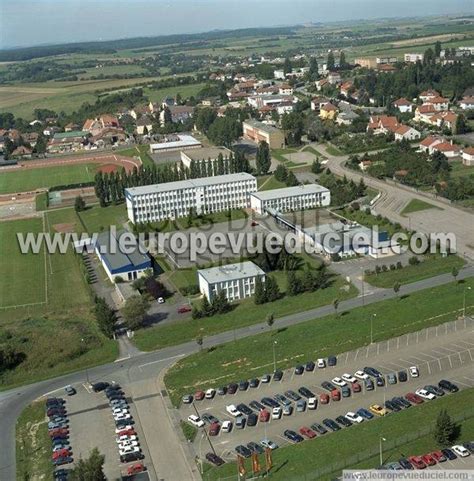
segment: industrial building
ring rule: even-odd
[[[284,148],[285,144],[285,140],[284,133],[279,129],[271,125],[252,119],[243,122],[243,137],[258,143],[261,141],[265,141],[271,149],[275,149]]]
[[[174,134],[166,137],[162,142],[150,144],[150,151],[153,155],[155,153],[177,151],[191,149],[201,148],[202,146],[201,142],[190,135],[178,134]]]
[[[200,292],[210,301],[223,290],[229,302],[250,297],[255,293],[255,282],[258,276],[263,282],[265,278],[265,272],[253,262],[248,261],[240,263],[203,269],[197,271]]]
[[[224,158],[228,158],[232,155],[232,151],[225,147],[203,147],[203,148],[184,151],[180,154],[183,165],[189,169],[192,161],[199,162],[205,161],[207,168],[210,161],[212,165],[212,172],[214,173],[214,165],[217,161],[220,154]]]
[[[273,209],[279,212],[288,212],[297,210],[308,209],[330,205],[330,191],[326,188],[317,184],[307,184],[298,186],[251,193],[250,200],[250,205],[253,210],[260,214],[264,213],[269,209]]]
[[[187,216],[191,210],[198,214],[226,211],[230,209],[246,208],[250,207],[250,194],[257,191],[257,181],[255,177],[247,173],[236,173],[225,175],[185,180],[160,184],[129,188],[125,189],[125,194],[128,216],[131,222],[136,223],[157,222],[167,219],[173,219]]]

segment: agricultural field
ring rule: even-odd
[[[50,188],[55,186],[73,184],[93,181],[99,165],[97,164],[77,164],[75,165],[59,166],[59,165],[40,168],[20,168],[16,170],[5,172],[0,175],[0,194],[4,194],[20,192],[30,191],[42,188]]]

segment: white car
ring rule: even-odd
[[[194,414],[192,414],[188,416],[188,422],[189,422],[195,426],[198,427],[203,427],[205,424],[203,420],[201,418]]]
[[[272,419],[280,419],[282,415],[282,408],[280,407],[274,407],[272,411]]]
[[[237,409],[235,405],[231,404],[226,406],[226,410],[230,415],[234,417],[238,417],[242,415],[242,413]]]
[[[419,389],[415,391],[416,394],[425,399],[429,400],[433,400],[437,397],[435,395],[429,392],[424,389]]]
[[[260,442],[261,445],[266,448],[273,450],[278,448],[278,445],[269,439],[267,438],[266,438],[261,441]]]
[[[414,378],[419,377],[419,371],[417,367],[416,366],[412,366],[409,368],[410,376]]]
[[[112,410],[112,414],[115,415],[121,414],[125,414],[129,413],[128,409],[120,407],[114,407]]]
[[[205,392],[205,398],[208,399],[212,399],[215,395],[216,392],[215,389],[211,388]]]
[[[321,358],[317,360],[317,367],[320,368],[324,368],[326,367],[326,363],[325,359],[324,359]]]
[[[124,431],[131,430],[133,429],[133,426],[131,425],[128,425],[124,426],[118,427],[115,429],[115,433],[117,434]]]
[[[116,438],[116,441],[118,444],[123,443],[135,441],[139,440],[138,439],[136,435],[121,435]]]
[[[342,379],[340,377],[336,377],[332,379],[332,383],[340,387],[346,386],[347,383]]]
[[[359,370],[354,373],[354,375],[355,377],[361,380],[365,380],[369,378],[369,377],[364,371],[360,370]]]
[[[157,301],[158,301],[159,304],[163,304],[165,301],[163,297],[158,297]]]
[[[348,412],[345,416],[345,418],[352,422],[357,423],[362,423],[364,420],[361,416],[353,412]]]
[[[129,441],[131,442],[127,442],[119,443],[118,448],[119,446],[119,450],[121,450],[125,449],[129,447],[134,447],[139,445],[138,441]]]
[[[114,415],[114,420],[117,421],[126,420],[131,419],[131,415],[128,413],[122,413]]]
[[[353,383],[357,381],[357,379],[353,376],[347,373],[345,373],[341,376],[343,380],[349,383]]]
[[[128,404],[126,400],[122,399],[118,400],[113,400],[109,403],[111,407],[115,408],[116,407],[127,406],[128,408]]]
[[[222,424],[221,431],[224,432],[229,433],[232,429],[232,422],[229,420],[224,420]]]
[[[127,454],[136,453],[140,452],[142,450],[137,446],[128,446],[122,449],[119,449],[119,455],[122,456]]]
[[[450,448],[459,456],[462,457],[466,457],[470,455],[470,453],[466,448],[461,445],[455,445]]]

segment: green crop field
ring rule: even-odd
[[[41,188],[48,188],[61,185],[93,181],[98,165],[96,164],[75,164],[77,165],[59,166],[53,166],[33,169],[25,168],[2,173],[0,177],[0,194],[30,191]]]

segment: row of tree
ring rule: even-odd
[[[300,276],[296,271],[288,271],[287,276],[287,295],[294,296],[306,292],[313,292],[317,290],[326,288],[329,284],[331,276],[323,264],[319,269],[313,270],[309,268],[305,269]]]
[[[279,164],[275,170],[274,177],[279,181],[285,183],[288,187],[300,185],[294,173],[282,164]]]
[[[231,307],[227,299],[225,291],[222,290],[210,302],[206,296],[203,296],[200,307],[194,305],[192,311],[192,318],[197,319],[207,317],[211,317],[218,314],[222,314],[230,311]]]
[[[353,180],[349,180],[344,176],[342,179],[336,176],[328,169],[327,169],[319,176],[318,183],[329,189],[331,193],[331,204],[336,206],[347,204],[365,195],[366,190],[366,186],[362,178],[357,185]]]
[[[254,301],[256,305],[258,305],[276,301],[282,297],[282,293],[281,293],[277,282],[273,276],[267,275],[264,281],[258,276],[255,281],[255,286]]]
[[[240,151],[235,152],[237,153],[232,153],[227,157],[220,153],[216,160],[191,160],[188,171],[186,171],[187,177],[192,179],[196,178],[209,177],[216,175],[222,175],[241,172],[251,172],[252,169],[246,156]]]

